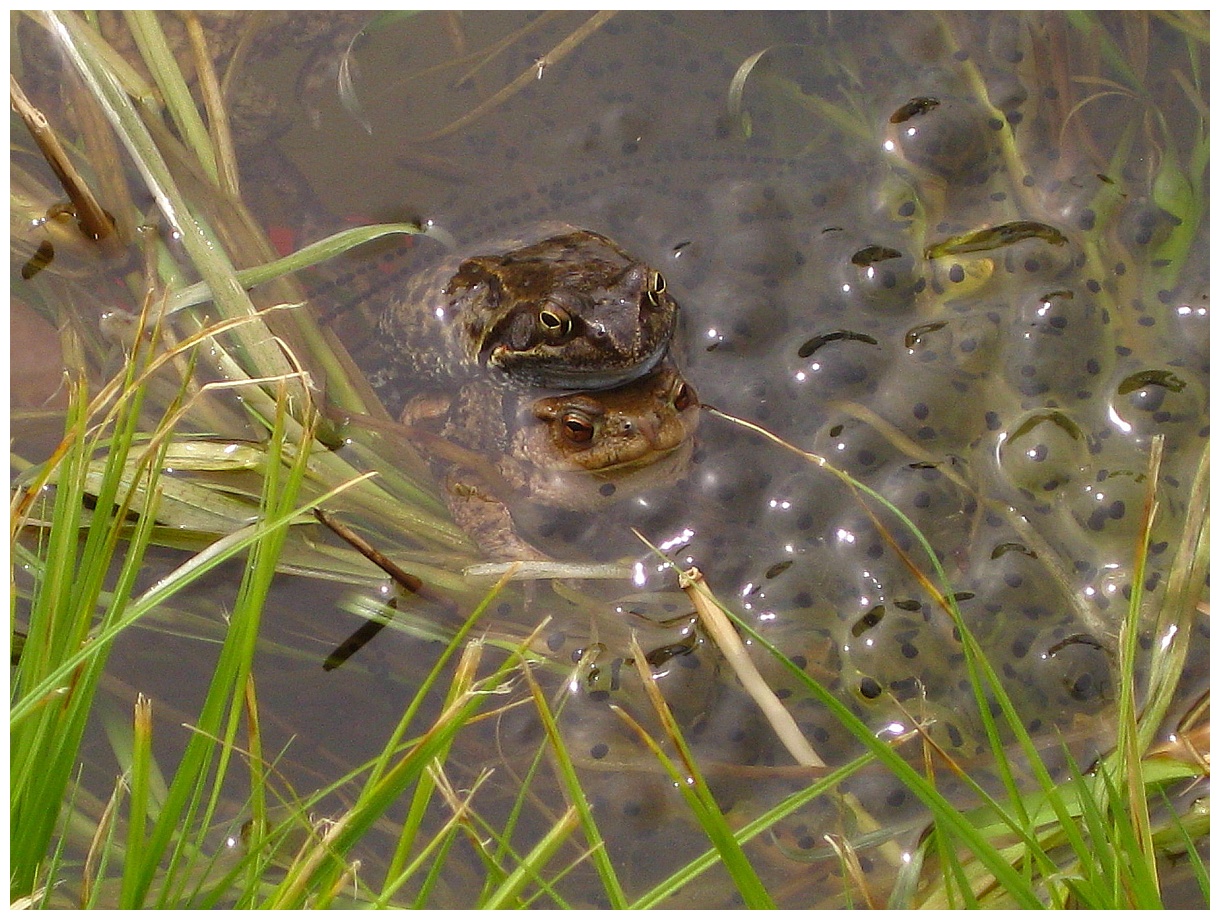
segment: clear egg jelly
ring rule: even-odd
[[[685,313],[675,354],[705,404],[770,432],[808,457],[720,417],[705,418],[688,476],[597,516],[554,515],[538,534],[558,554],[637,555],[640,589],[673,590],[673,572],[637,548],[634,527],[683,566],[698,566],[720,599],[878,729],[925,714],[965,750],[984,744],[958,633],[939,594],[953,598],[1031,730],[1072,727],[1114,704],[1117,630],[1131,598],[1153,439],[1164,442],[1142,598],[1147,612],[1159,607],[1208,431],[1208,308],[1203,280],[1157,290],[1154,239],[1141,232],[1147,210],[1104,177],[1085,173],[1068,181],[1009,173],[982,107],[960,101],[922,116],[920,146],[884,143],[875,164],[837,176],[819,167],[710,178],[698,194],[698,225],[667,228],[663,220],[638,247],[664,272]],[[717,751],[753,762],[786,762],[784,753],[741,724],[742,708],[726,703],[724,726],[704,686],[699,724],[716,736],[752,739]],[[769,669],[815,739],[844,736],[781,668]],[[820,467],[823,460],[889,500],[927,540],[944,570],[943,583],[909,525]],[[619,187],[609,208],[587,203],[593,221],[632,211]],[[690,654],[716,670],[716,654],[702,645]],[[666,675],[660,681],[680,697],[680,682]]]

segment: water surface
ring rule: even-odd
[[[563,56],[554,51],[589,15],[438,14],[378,23],[354,45],[353,99],[344,105],[331,81],[298,102],[289,129],[251,160],[250,196],[310,237],[354,220],[425,219],[440,231],[397,250],[346,259],[349,270],[381,257],[410,272],[452,240],[473,246],[556,219],[604,233],[663,272],[684,312],[673,354],[704,402],[831,463],[892,502],[930,542],[967,624],[984,645],[1028,728],[1055,750],[1063,738],[1085,764],[1112,741],[1116,636],[1130,596],[1152,438],[1166,444],[1143,594],[1149,614],[1145,648],[1162,641],[1153,628],[1208,428],[1207,191],[1199,226],[1164,193],[1170,152],[1186,163],[1199,116],[1178,78],[1191,72],[1181,36],[1168,21],[1131,15],[1091,19],[1130,60],[1117,64],[1063,14],[643,13],[616,14]],[[908,527],[805,457],[709,412],[685,477],[595,514],[516,508],[522,532],[558,560],[623,562],[628,580],[534,582],[505,592],[488,628],[519,637],[550,616],[545,642],[556,662],[587,662],[563,710],[563,727],[628,893],[643,891],[707,846],[676,791],[611,708],[650,712],[628,658],[633,632],[647,651],[676,646],[654,671],[728,814],[743,822],[806,781],[709,642],[690,632],[689,602],[635,530],[681,566],[698,566],[716,595],[878,731],[902,735],[918,719],[938,742],[983,776],[985,743],[956,630],[927,580],[931,566]],[[300,655],[271,654],[259,672],[270,737],[292,742],[280,767],[298,788],[319,787],[380,748],[437,644],[386,630],[339,670],[324,673],[320,661],[359,621],[341,611],[349,590],[286,580],[269,611],[269,635]],[[822,834],[858,835],[854,817],[825,800],[755,844],[761,872],[788,906],[836,905],[845,885]],[[509,806],[512,780],[542,736],[525,709],[508,714],[455,758],[469,773],[497,769],[485,793],[487,815]],[[197,661],[202,688],[209,656],[198,645],[163,636],[118,650],[115,665],[143,676],[142,690],[191,710],[183,661]],[[834,766],[860,753],[846,731],[761,651],[756,658],[819,753]],[[867,769],[850,783],[864,809],[908,847],[922,828],[920,805],[891,776]],[[321,282],[318,309],[346,336],[365,322],[387,292],[353,299]],[[676,906],[729,906],[735,894],[714,874]],[[864,850],[865,870],[881,889],[893,869],[884,850]],[[314,199],[286,200],[279,182],[299,169]],[[288,85],[303,61],[289,53],[264,78]],[[522,821],[522,841],[548,828],[545,806]],[[578,872],[567,881],[575,900],[597,899]],[[492,56],[494,42],[533,21],[534,28]],[[1205,665],[1188,675],[1188,699],[1207,681]],[[519,92],[479,109],[524,75]],[[1193,641],[1206,650],[1206,618]]]

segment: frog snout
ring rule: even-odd
[[[650,414],[643,414],[625,424],[625,432],[643,440],[654,450],[663,450],[672,446],[666,426],[660,417]]]
[[[623,436],[630,438],[636,437],[643,438],[652,443],[655,437],[656,427],[655,422],[645,417],[641,416],[633,419],[621,421],[621,432]]]

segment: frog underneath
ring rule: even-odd
[[[444,469],[447,497],[453,517],[486,554],[499,560],[548,558],[518,535],[511,509],[521,502],[569,510],[592,511],[645,489],[680,479],[689,461],[699,414],[696,392],[668,362],[649,375],[614,389],[563,394],[536,398],[476,380],[461,390],[432,456]]]

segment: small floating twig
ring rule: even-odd
[[[540,560],[505,563],[489,563],[467,566],[462,573],[469,577],[508,577],[514,580],[532,580],[562,578],[628,580],[633,574],[629,567],[619,564],[590,564]]]
[[[331,530],[391,577],[400,587],[411,593],[421,593],[424,586],[422,579],[406,571],[370,544],[354,531],[321,509],[316,507],[314,514],[318,521]]]

